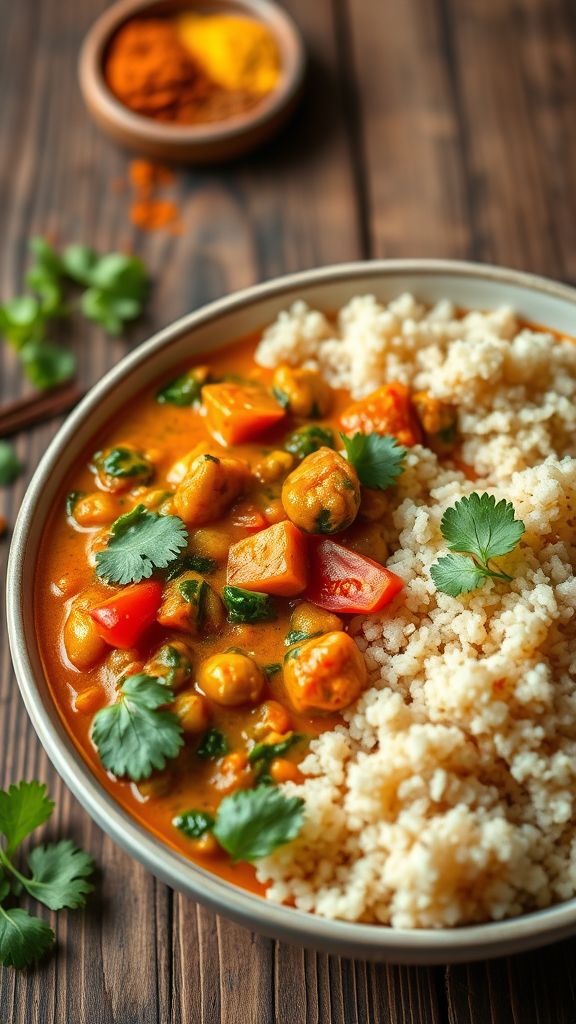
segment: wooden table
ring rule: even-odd
[[[576,280],[576,11],[572,0],[292,0],[287,4],[304,32],[313,58],[308,91],[299,115],[281,138],[259,154],[229,168],[182,172],[175,189],[186,222],[183,235],[137,233],[128,223],[128,195],[117,188],[128,163],[90,124],[77,91],[75,63],[81,39],[104,0],[0,0],[0,296],[9,297],[20,290],[29,236],[40,233],[90,243],[98,249],[136,248],[157,278],[148,313],[125,340],[109,340],[99,329],[79,328],[74,341],[83,382],[90,383],[152,331],[210,299],[286,271],[362,257],[435,256],[472,258],[517,266],[565,280]],[[466,966],[412,969],[369,965],[306,952],[252,935],[167,889],[116,848],[87,817],[51,769],[21,704],[5,639],[0,648],[0,785],[33,776],[47,781],[57,802],[54,827],[92,852],[100,868],[98,891],[85,912],[58,916],[56,954],[32,973],[0,972],[0,1021],[5,1024],[293,1024],[373,1022],[429,1024],[575,1024],[576,941],[512,959]],[[16,439],[29,476],[58,424],[53,422]],[[23,383],[11,354],[6,352],[0,373],[3,398],[20,395]],[[25,477],[0,496],[0,510],[13,521],[26,484]],[[8,543],[0,543],[0,572],[5,566]]]

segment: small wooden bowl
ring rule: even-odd
[[[271,0],[121,0],[105,10],[89,31],[82,46],[79,59],[79,81],[84,100],[90,113],[101,129],[121,145],[152,158],[193,164],[223,162],[244,154],[270,138],[292,113],[302,88],[306,63],[304,46],[299,31],[287,13]],[[175,125],[163,123],[132,112],[113,95],[105,80],[103,67],[106,50],[112,37],[125,22],[136,16],[164,16],[184,10],[208,13],[229,12],[247,15],[263,22],[274,35],[279,49],[282,71],[278,85],[253,108],[224,121],[193,125]]]

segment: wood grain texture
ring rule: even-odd
[[[576,280],[576,133],[576,10],[570,0],[294,0],[286,3],[302,27],[310,46],[311,64],[306,102],[284,135],[260,153],[228,168],[181,172],[173,191],[183,211],[184,234],[142,236],[128,222],[128,194],[111,185],[126,176],[128,159],[101,137],[86,117],[76,85],[75,60],[82,36],[105,0],[0,0],[0,297],[16,294],[21,284],[28,238],[37,232],[103,249],[130,248],[141,254],[157,280],[147,315],[124,340],[110,340],[100,331],[77,323],[66,338],[78,354],[82,384],[90,384],[149,333],[207,300],[277,273],[371,255],[436,255],[490,259]],[[324,956],[258,937],[213,915],[159,883],[115,847],[86,816],[51,769],[21,706],[4,637],[0,649],[0,786],[31,776],[47,781],[58,806],[47,835],[69,835],[93,854],[100,867],[98,890],[84,913],[58,915],[56,954],[32,973],[0,972],[0,1023],[8,1024],[342,1024],[575,1024],[576,942],[495,963],[431,969],[385,967]],[[0,495],[0,512],[13,522],[28,478],[59,423],[52,422],[16,438],[28,474]],[[17,398],[26,388],[11,352],[0,350],[0,390],[3,400]],[[0,543],[0,575],[5,571],[7,543]]]

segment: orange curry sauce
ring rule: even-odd
[[[97,587],[105,600],[116,589],[98,581],[87,557],[97,529],[78,528],[65,514],[66,495],[72,491],[95,492],[98,483],[88,465],[96,450],[128,443],[150,454],[155,465],[154,487],[163,488],[170,466],[202,441],[212,452],[216,447],[197,409],[156,402],[156,388],[136,396],[128,409],[95,438],[70,476],[50,517],[40,551],[35,594],[35,617],[41,655],[52,697],[73,742],[105,789],[141,824],[171,846],[224,878],[257,892],[263,892],[252,866],[242,863],[232,864],[224,852],[209,857],[194,854],[194,844],[172,824],[174,816],[188,809],[215,809],[211,780],[215,771],[215,763],[190,756],[190,748],[151,779],[161,779],[157,785],[119,780],[103,768],[90,736],[92,718],[99,707],[115,702],[118,672],[111,669],[108,658],[90,671],[77,671],[67,659],[63,641],[63,627],[72,601],[83,589]],[[220,635],[192,641],[198,660],[235,646],[255,655],[260,665],[282,662],[286,649],[284,639],[289,629],[289,615],[298,600],[278,599],[278,617],[275,621],[246,625],[226,624]],[[254,335],[197,359],[215,375],[234,374],[270,386],[273,372],[255,365],[253,355],[259,337]],[[231,751],[246,749],[245,732],[254,721],[255,708],[222,707],[214,704],[211,725],[226,734]],[[234,445],[230,453],[253,463],[273,448],[282,448],[284,437],[297,425],[290,420],[249,444]],[[339,715],[301,716],[290,709],[293,730],[312,737],[342,721]],[[245,501],[240,499],[230,513],[215,524],[234,542],[254,532],[236,523]],[[156,626],[147,631],[144,648],[138,652],[143,662],[166,639],[177,635]],[[270,678],[261,700],[272,698],[286,704],[281,671]],[[347,391],[334,391],[332,413],[321,422],[335,426],[338,416],[351,399]],[[226,582],[226,563],[206,579],[220,593]],[[118,516],[137,505],[139,498],[125,493],[118,497]],[[292,761],[299,761],[307,750],[300,747],[285,756]],[[76,707],[77,696],[90,691],[86,709]],[[160,386],[190,368],[190,362],[169,376]]]

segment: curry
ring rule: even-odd
[[[389,554],[380,525],[388,507],[387,493],[407,446],[422,442],[446,454],[456,443],[454,410],[425,394],[413,395],[401,384],[390,384],[359,402],[330,387],[315,370],[282,366],[273,371],[257,366],[252,358],[257,338],[251,337],[219,351],[134,399],[129,411],[100,436],[73,473],[48,525],[41,551],[35,598],[37,628],[46,675],[56,704],[74,742],[102,784],[133,817],[167,843],[222,876],[258,891],[251,860],[297,835],[301,800],[281,796],[283,783],[301,781],[299,765],[312,738],[340,721],[339,713],[359,697],[369,680],[364,658],[347,630],[351,615],[379,611],[402,592],[402,581],[383,566]],[[264,839],[257,810],[266,807],[269,821],[285,820],[285,827]],[[237,838],[248,817],[254,841],[248,851]]]

